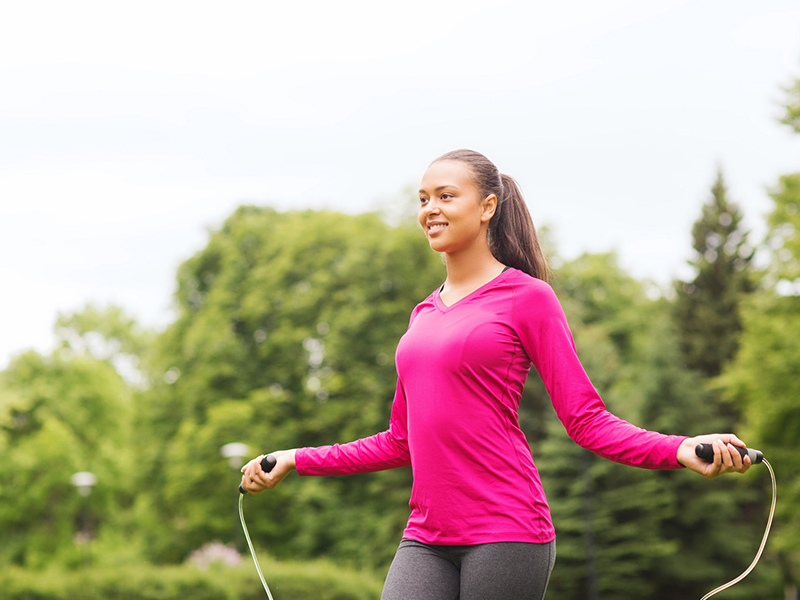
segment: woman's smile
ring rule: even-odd
[[[448,225],[447,223],[440,221],[429,221],[427,224],[427,232],[430,237],[437,235],[443,231]]]

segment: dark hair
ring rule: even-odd
[[[432,162],[448,160],[459,161],[468,165],[474,175],[474,182],[484,197],[494,194],[498,199],[496,211],[489,223],[488,230],[489,246],[493,256],[501,263],[518,269],[536,278],[547,281],[548,273],[546,259],[539,242],[531,216],[518,185],[512,177],[501,173],[491,161],[480,153],[470,150],[462,149],[446,153]]]

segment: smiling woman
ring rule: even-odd
[[[273,488],[295,468],[300,475],[344,475],[411,466],[413,473],[409,520],[385,583],[382,600],[542,600],[555,559],[555,532],[539,474],[518,418],[519,401],[531,366],[540,373],[557,415],[574,441],[599,455],[619,463],[650,469],[675,469],[687,467],[711,479],[726,471],[745,472],[751,463],[733,448],[745,445],[731,433],[688,438],[643,430],[609,413],[581,365],[562,307],[546,280],[546,265],[529,212],[515,183],[479,152],[460,150],[443,155],[429,166],[421,182],[419,221],[431,247],[446,256],[447,277],[443,285],[416,306],[396,351],[397,383],[388,430],[350,443],[273,452],[277,465],[267,474],[261,469],[261,455],[243,467],[242,487],[252,493]],[[693,451],[700,442],[713,446],[714,462],[705,464]]]
[[[485,240],[491,253],[500,263],[517,268],[539,279],[547,280],[547,265],[529,211],[517,184],[512,177],[499,173],[494,164],[481,154],[470,150],[456,150],[439,157],[425,173],[420,191],[420,223],[426,230],[426,222],[431,221],[430,215],[436,215],[436,201],[458,200],[464,197],[471,198],[474,211],[480,210],[481,234],[479,245]],[[440,252],[445,250],[435,247],[431,247]]]

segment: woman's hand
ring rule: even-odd
[[[264,472],[261,466],[261,461],[265,455],[261,455],[253,459],[241,468],[243,474],[241,484],[244,489],[252,494],[257,494],[266,489],[272,489],[290,473],[296,467],[295,458],[295,450],[277,451],[270,453],[276,460],[276,464],[269,473]]]
[[[723,473],[730,472],[744,473],[752,465],[749,456],[742,457],[733,446],[746,446],[739,438],[732,434],[710,434],[685,439],[678,448],[677,459],[679,463],[709,479],[713,479]],[[696,456],[695,451],[696,446],[702,443],[711,444],[714,452],[714,459],[711,464]]]

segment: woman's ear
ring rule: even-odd
[[[492,218],[496,211],[497,205],[497,198],[495,194],[491,194],[484,199],[482,207],[481,222],[488,222]]]

